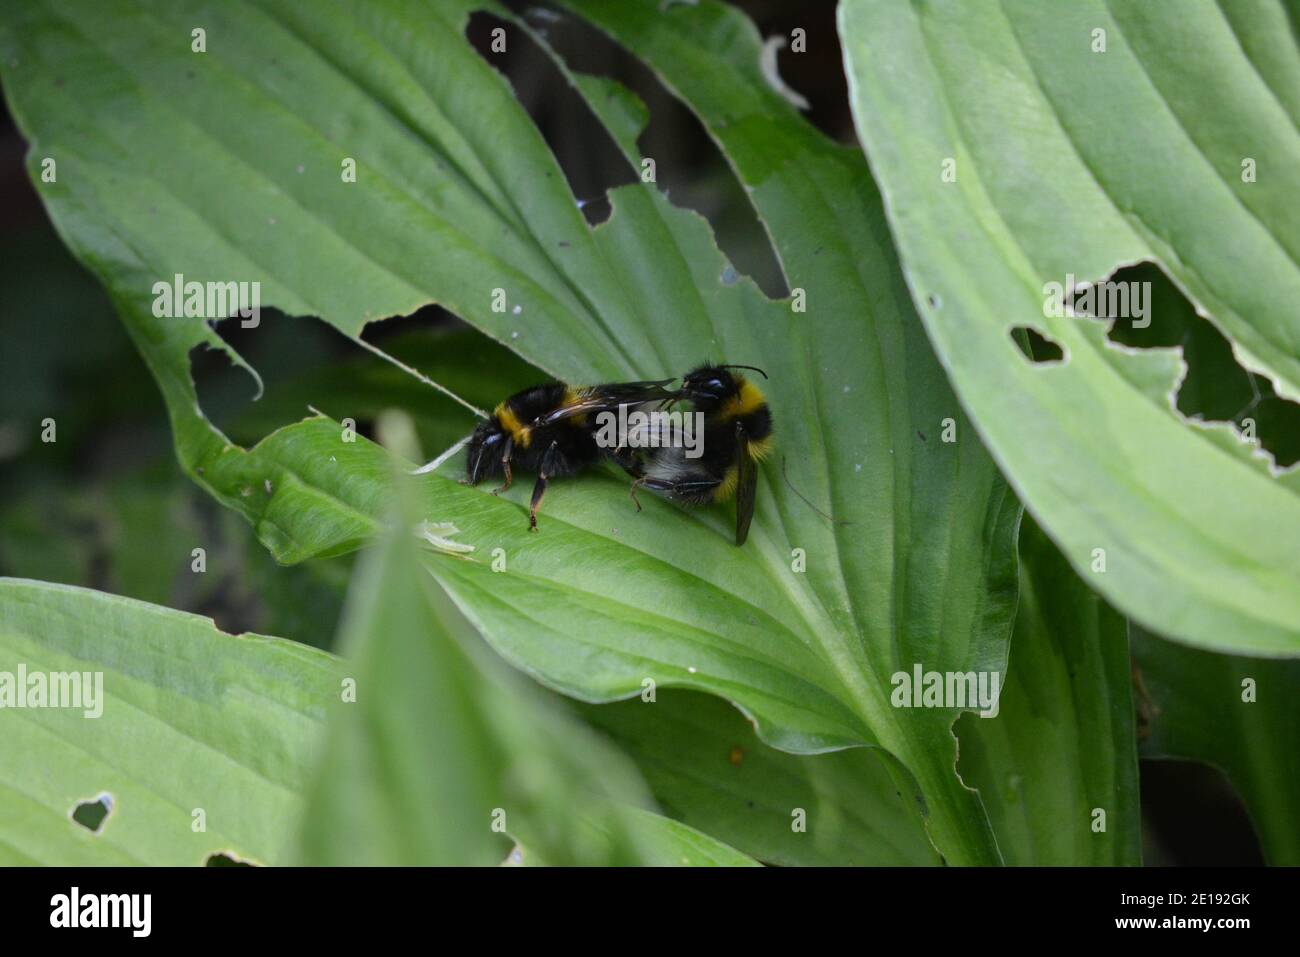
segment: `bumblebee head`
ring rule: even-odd
[[[500,445],[507,433],[495,415],[476,426],[467,446],[466,472],[469,483],[474,484],[493,475],[500,462]]]
[[[705,364],[684,376],[679,391],[679,397],[691,400],[697,409],[704,412],[714,411],[739,394],[745,382],[743,377],[733,374],[730,369],[750,369],[766,376],[762,370],[751,366]]]

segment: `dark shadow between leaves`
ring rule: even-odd
[[[545,11],[542,17],[532,5],[525,12],[525,19],[572,72],[607,77],[622,84],[646,105],[650,121],[637,140],[641,154],[655,161],[655,185],[678,207],[694,211],[708,221],[720,250],[740,273],[751,276],[768,297],[778,299],[788,296],[786,281],[770,241],[749,198],[712,137],[693,113],[665,88],[652,71],[593,26],[570,14]],[[563,170],[589,224],[604,222],[610,212],[607,194],[613,187],[639,181],[639,171],[632,168],[607,131],[548,55],[520,27],[483,13],[474,13],[466,34],[480,54],[506,76]],[[506,30],[506,52],[491,52],[491,29]],[[783,68],[790,53],[781,54]]]

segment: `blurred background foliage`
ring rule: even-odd
[[[278,567],[240,516],[221,507],[185,478],[173,458],[169,425],[155,385],[97,282],[73,260],[47,219],[23,167],[25,146],[7,113],[0,114],[0,471],[0,574],[84,586],[213,617],[221,630],[277,635],[332,650],[354,561],[352,556]],[[256,336],[227,321],[220,332],[263,376],[266,394],[253,403],[254,383],[222,355],[201,352],[192,357],[203,410],[232,440],[247,445],[309,413],[309,404],[335,419],[353,418],[369,437],[379,411],[396,406],[412,414],[424,450],[444,449],[472,428],[471,414],[316,321],[265,310]],[[722,250],[770,296],[785,294],[784,281],[752,207],[699,122],[655,81],[645,66],[572,17],[558,23],[521,7],[577,71],[615,76],[645,99],[652,120],[640,142],[658,160],[659,183],[674,202],[707,216]],[[1219,771],[1191,762],[1143,760],[1141,770],[1145,860],[1149,864],[1260,864],[1258,845],[1241,803]],[[481,407],[542,378],[529,364],[436,306],[374,325],[364,336]],[[588,111],[538,48],[522,42],[498,59],[560,162],[592,223],[609,214],[604,192],[630,175],[607,135],[589,136],[596,127]],[[1178,401],[1188,416],[1235,420],[1254,412],[1262,439],[1283,465],[1300,458],[1298,411],[1235,365],[1226,343],[1207,323],[1191,323],[1180,332],[1165,326],[1127,345],[1187,345],[1191,370]],[[584,718],[637,759],[653,792],[659,776],[675,773],[662,755],[711,746],[776,764],[776,778],[817,765],[819,774],[874,774],[851,754],[796,759],[764,747],[731,706],[710,698],[697,709],[701,725],[666,729],[664,739],[619,735],[628,703],[580,708]],[[839,142],[855,143],[839,50],[812,56],[780,55],[782,78],[809,100],[809,120]],[[801,26],[822,38],[835,37],[833,0],[794,5],[774,0],[739,2],[766,37]],[[727,840],[728,822],[711,801],[666,809],[669,813]],[[495,20],[482,14],[471,22],[470,37],[483,46]],[[191,550],[201,543],[207,550],[207,574],[191,574]],[[763,859],[781,863],[783,834],[774,833]],[[42,421],[56,422],[57,442],[41,442]],[[1157,286],[1157,296],[1179,295],[1152,269]],[[715,817],[692,821],[692,813],[711,811]]]

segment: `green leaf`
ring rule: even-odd
[[[592,865],[681,862],[734,864],[747,859],[707,837],[647,816],[632,820],[628,809],[651,804],[633,765],[589,730],[555,707],[491,654],[424,567],[411,530],[419,521],[409,502],[384,545],[364,556],[346,606],[341,647],[350,658],[353,698],[339,702],[303,832],[304,862],[331,865],[479,865],[505,862],[512,836],[521,843],[525,862]]]
[[[646,866],[661,867],[682,866],[705,867],[760,867],[757,861],[709,836],[680,822],[640,808],[625,809],[619,823],[635,845],[638,863]],[[529,846],[520,845],[507,863],[518,863],[527,866],[540,866],[548,863]],[[586,828],[600,839],[608,840],[608,832],[598,832],[593,828]]]
[[[1272,475],[1268,460],[1228,425],[1189,424],[1169,402],[1184,367],[1178,349],[1130,352],[1111,347],[1100,322],[1047,315],[1048,282],[1099,281],[1124,264],[1155,261],[1232,343],[1239,362],[1273,381],[1280,396],[1300,399],[1300,326],[1293,304],[1300,295],[1300,139],[1290,84],[1300,65],[1285,7],[1276,1],[1242,5],[1170,2],[1045,4],[1031,0],[944,2],[845,0],[838,11],[857,127],[887,200],[890,221],[922,319],[960,398],[1019,495],[1079,573],[1121,611],[1163,634],[1207,648],[1272,656],[1300,655],[1300,472]],[[1018,325],[1037,328],[1062,346],[1067,361],[1038,367],[1026,362],[1007,332]],[[1256,181],[1244,182],[1243,157],[1256,161]],[[955,161],[956,181],[941,179],[948,160]]]
[[[650,866],[695,866],[750,867],[760,866],[758,862],[708,835],[679,822],[635,807],[627,813],[627,825],[637,843],[643,861]]]
[[[97,865],[110,864],[200,865],[217,852],[260,863],[280,863],[292,849],[292,834],[303,807],[302,794],[314,764],[327,700],[339,694],[340,669],[333,656],[277,638],[223,634],[204,618],[98,592],[17,579],[0,579],[0,674],[71,672],[102,674],[102,715],[89,718],[84,708],[1,708],[0,722],[0,860],[21,864]],[[104,794],[112,808],[95,834],[72,819],[76,806],[96,802]],[[194,830],[200,808],[205,831]]]
[[[764,368],[776,368],[773,390],[799,433],[780,433],[790,452],[790,484],[829,506],[841,525],[822,527],[776,482],[773,491],[799,524],[797,547],[809,540],[808,555],[833,555],[834,574],[809,574],[811,588],[844,642],[826,653],[835,662],[847,651],[867,680],[856,696],[873,732],[918,778],[932,814],[931,833],[939,849],[956,861],[962,844],[980,860],[997,859],[981,808],[953,776],[950,725],[954,713],[899,712],[883,701],[891,673],[927,661],[944,670],[1000,669],[1015,594],[1013,542],[1020,511],[980,444],[973,439],[915,318],[888,234],[879,197],[860,153],[831,142],[798,117],[784,98],[769,87],[760,67],[761,43],[751,23],[731,7],[715,3],[661,10],[655,2],[570,1],[566,3],[646,61],[663,82],[697,114],[730,162],[773,240],[795,302],[802,300],[808,311],[775,343],[756,330]],[[961,437],[954,445],[941,440],[950,428]],[[817,439],[807,429],[820,422]]]
[[[1223,771],[1242,799],[1255,826],[1266,859],[1274,865],[1300,865],[1300,821],[1295,810],[1300,806],[1300,662],[1249,658],[1206,652],[1167,642],[1134,625],[1131,635],[1136,666],[1140,748],[1143,757],[1184,759],[1205,762]]]
[[[613,739],[635,761],[660,806],[674,818],[717,837],[763,861],[784,866],[865,866],[935,865],[940,861],[925,836],[923,819],[914,801],[897,790],[883,754],[858,748],[824,755],[795,756],[764,746],[742,715],[719,699],[695,692],[658,692],[653,704],[640,699],[615,704],[582,706],[582,716]]]
[[[959,769],[966,783],[980,791],[1006,862],[1020,866],[1141,865],[1141,819],[1126,621],[1081,581],[1058,551],[1032,521],[1026,521],[1020,530],[1020,601],[1006,677],[995,717],[964,715],[957,724],[961,757]]]
[[[6,13],[0,36],[6,90],[32,146],[30,168],[51,151],[61,157],[58,183],[37,183],[63,236],[105,281],[167,400],[180,461],[202,486],[252,521],[259,537],[282,562],[345,552],[371,539],[385,518],[391,491],[385,458],[321,418],[277,431],[248,452],[230,443],[198,413],[187,357],[197,344],[222,345],[207,323],[152,317],[153,283],[171,277],[261,280],[263,303],[317,316],[355,338],[368,321],[437,301],[548,372],[575,381],[681,375],[705,354],[764,367],[780,450],[764,467],[750,543],[736,550],[721,509],[686,512],[656,499],[635,515],[621,483],[604,474],[554,485],[537,536],[525,533],[523,481],[499,499],[436,474],[422,480],[423,514],[458,526],[475,559],[438,561],[434,571],[461,611],[510,662],[575,698],[604,701],[636,694],[645,678],[722,695],[755,719],[765,742],[801,753],[864,745],[890,750],[898,788],[924,802],[933,840],[950,862],[998,860],[980,802],[956,777],[952,709],[901,711],[889,705],[890,675],[919,663],[942,670],[1001,670],[1015,597],[1014,536],[1020,509],[963,415],[913,311],[863,155],[829,141],[801,120],[761,76],[759,38],[741,13],[717,3],[660,12],[656,2],[582,6],[663,75],[719,139],[769,229],[794,296],[771,302],[746,277],[735,281],[705,222],[642,182],[612,190],[609,221],[588,228],[556,162],[505,82],[462,37],[468,3],[395,0],[312,9],[275,0],[212,7],[180,2],[146,16],[122,0],[70,14],[54,3],[34,3]],[[597,108],[629,150],[638,110],[620,93],[618,107]],[[208,52],[190,53],[189,31],[204,23]],[[342,159],[357,160],[357,183],[340,181]],[[494,289],[506,291],[507,312],[492,311]],[[508,562],[502,575],[488,565],[498,547]]]

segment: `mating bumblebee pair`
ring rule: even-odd
[[[468,444],[467,480],[471,485],[498,476],[505,476],[500,491],[509,487],[514,467],[537,473],[530,506],[530,530],[537,530],[536,515],[550,479],[571,475],[602,460],[613,460],[633,478],[631,497],[640,511],[635,491],[642,486],[685,504],[700,505],[736,499],[736,545],[745,542],[754,510],[758,463],[771,448],[772,416],[760,388],[733,370],[754,367],[705,364],[684,376],[678,389],[667,388],[672,379],[578,387],[556,382],[530,388],[508,398],[475,430]],[[703,423],[702,447],[695,458],[679,443],[645,443],[648,447],[601,445],[595,423],[600,413],[667,405],[689,400]]]

